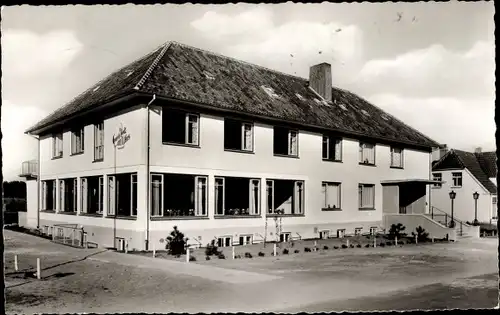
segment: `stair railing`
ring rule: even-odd
[[[447,228],[449,224],[448,219],[449,217],[451,223],[451,216],[446,212],[440,209],[433,206],[431,206],[431,219],[435,220],[434,219],[435,216],[441,216],[441,218],[444,214],[445,220],[445,226],[447,226]],[[463,233],[463,227],[464,225],[468,227],[469,225],[466,223],[454,217],[453,220],[454,221],[459,224],[459,233],[461,237]],[[434,214],[434,212],[435,211],[439,214]]]

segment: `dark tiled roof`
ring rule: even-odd
[[[487,152],[475,153],[475,154],[480,165],[483,171],[489,178],[498,176],[497,175],[497,166],[496,161],[497,159],[496,152],[492,151],[494,152]]]
[[[490,181],[489,177],[496,177],[496,172],[494,176],[489,176],[482,168],[478,158],[477,159],[477,154],[459,150],[452,149],[440,160],[434,164],[432,170],[435,171],[440,171],[450,169],[461,169],[465,168],[469,170],[474,177],[491,193],[496,193],[497,189],[496,185]],[[496,155],[494,160],[496,163]]]
[[[101,88],[95,92],[91,89],[84,93],[57,112],[48,117],[31,129],[31,131],[86,108],[97,106],[120,92],[131,90],[135,87],[137,91],[189,102],[208,105],[218,108],[266,117],[279,119],[301,124],[312,125],[354,135],[361,135],[427,147],[437,147],[439,144],[353,93],[337,88],[332,88],[332,104],[322,103],[320,99],[308,86],[308,80],[279,72],[178,43],[173,42],[165,44],[164,49],[155,52],[109,76],[100,83]],[[134,76],[126,77],[127,69],[134,69]],[[268,94],[264,88],[271,88],[276,97]]]

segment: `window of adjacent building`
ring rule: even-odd
[[[127,173],[125,174],[119,174],[108,176],[108,216],[137,216],[137,173]]]
[[[323,160],[334,161],[341,161],[342,159],[342,139],[334,137],[327,135],[323,135],[322,152],[322,156]]]
[[[304,214],[304,181],[290,180],[266,180],[267,213],[272,214]]]
[[[360,143],[359,146],[359,155],[360,163],[362,164],[375,165],[375,145],[370,143]]]
[[[355,227],[354,234],[356,236],[360,236],[362,232],[362,228],[360,227],[356,228]]]
[[[254,137],[253,133],[254,127],[252,123],[248,123],[226,118],[224,121],[224,148],[230,150],[239,150],[244,151],[253,152],[253,142]]]
[[[232,246],[232,237],[230,236],[221,236],[223,237],[218,237],[217,240],[218,247],[228,247]]]
[[[291,240],[291,233],[289,232],[282,232],[284,233],[280,233],[280,242],[287,242]]]
[[[193,145],[199,145],[199,115],[197,114],[190,113],[180,110],[168,108],[163,108],[162,115],[162,142],[167,143]]]
[[[403,149],[395,147],[391,147],[391,167],[399,168],[403,168],[403,160],[404,162],[403,153]]]
[[[260,215],[260,179],[253,179],[233,177],[215,177],[215,216],[222,216],[227,215],[231,216]]]
[[[239,245],[251,245],[252,243],[252,239],[253,239],[252,235],[240,235],[239,238]]]
[[[496,220],[498,218],[497,215],[498,214],[497,209],[497,196],[492,196],[492,219]]]
[[[47,180],[42,182],[42,209],[45,210],[55,210],[56,208],[56,181],[54,180]]]
[[[375,186],[372,184],[361,184],[358,186],[359,202],[359,208],[362,209],[374,209],[375,199]]]
[[[341,187],[340,183],[326,182],[322,182],[322,202],[323,200],[322,208],[326,210],[327,208],[328,210],[335,209],[340,209],[341,207],[341,192],[340,187]]]
[[[298,157],[298,131],[292,129],[281,127],[274,127],[273,141],[274,149],[274,154],[279,155],[291,156]]]
[[[182,217],[186,216],[197,217],[203,217],[207,216],[208,202],[208,180],[207,176],[200,176],[184,174],[151,174],[151,215],[159,217]]]
[[[104,185],[104,176],[93,176],[91,177],[86,177],[81,179],[81,212],[89,214],[103,214]]]
[[[53,148],[52,157],[55,158],[62,157],[63,155],[63,135],[62,133],[58,133],[53,136]]]
[[[323,231],[319,231],[319,238],[322,239],[327,239],[329,238],[330,230],[321,230]]]
[[[377,229],[377,227],[370,227],[370,235],[376,235]]]
[[[345,229],[338,229],[337,232],[337,237],[340,238],[344,238],[345,236]]]
[[[433,173],[433,179],[434,181],[438,181],[441,182],[442,180],[442,173]],[[441,188],[442,186],[442,184],[440,183],[434,183],[433,186],[435,188]]]
[[[101,122],[99,123],[94,125],[94,160],[98,161],[103,160],[104,156],[104,124],[105,123]]]
[[[83,153],[84,151],[84,129],[83,127],[71,131],[71,154],[76,154]]]
[[[462,187],[462,173],[460,172],[454,172],[453,171],[452,176],[453,187]]]
[[[64,179],[59,181],[59,187],[60,191],[59,200],[59,211],[71,213],[76,212],[77,204],[77,178],[71,179]]]

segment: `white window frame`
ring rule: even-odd
[[[333,161],[338,162],[342,161],[342,142],[343,142],[341,138],[334,137],[327,135],[323,135],[323,143],[326,143],[326,151],[325,151],[322,145],[322,159],[328,161]],[[334,141],[335,149],[335,156],[333,157],[330,156],[330,146],[332,141]]]
[[[151,217],[163,217],[164,215],[164,174],[150,174],[151,178],[150,179],[151,184],[149,189],[151,190],[151,207],[150,211],[151,213]],[[156,177],[159,177],[160,179],[159,183],[160,187],[160,193],[161,199],[160,201],[158,214],[153,214],[153,185],[154,180],[152,180]]]
[[[63,156],[63,133],[56,133],[58,134],[54,134],[52,138],[53,139],[53,143],[52,157],[55,158],[59,158]]]
[[[58,210],[60,211],[64,211],[65,201],[65,184],[63,179],[59,180],[59,191]]]
[[[295,180],[294,183],[294,213],[292,213],[298,215],[302,215],[306,212],[304,210],[305,202],[305,182],[301,180]]]
[[[130,195],[131,193],[130,200],[130,215],[131,217],[135,217],[137,216],[137,212],[135,215],[133,212],[134,208],[133,205],[134,197],[136,200],[137,206],[138,204],[138,198],[137,200],[138,188],[137,175],[136,173],[132,173],[131,175],[130,186]],[[134,192],[133,186],[134,188],[134,183],[136,186],[136,191],[135,195],[133,192]]]
[[[218,247],[231,247],[233,245],[233,241],[232,236],[224,235],[226,236],[221,236],[217,237],[217,243]],[[226,246],[228,238],[229,240],[229,245],[227,245]],[[219,244],[219,240],[223,239],[221,240],[224,240],[220,243]]]
[[[78,180],[79,179],[75,178],[73,180],[73,212],[77,212],[78,198]]]
[[[461,172],[452,172],[452,188],[461,188],[463,184],[463,173]],[[460,184],[458,184],[458,181],[460,181]]]
[[[108,194],[108,199],[107,216],[115,216],[116,214],[116,200],[117,195],[116,191],[117,187],[116,182],[116,176],[112,175],[108,176],[108,190],[107,188]],[[113,188],[111,188],[111,184],[113,181]]]
[[[85,139],[84,134],[84,127],[80,127],[82,128],[78,128],[71,131],[71,139],[70,143],[71,151],[71,155],[79,154],[84,153],[84,143]]]
[[[208,177],[206,176],[195,176],[195,181],[194,179],[195,185],[195,217],[203,217],[207,216],[208,212]],[[203,211],[202,213],[200,207],[199,209],[200,203],[200,187],[204,187],[204,195],[205,201],[203,205]]]
[[[251,152],[253,152],[254,148],[254,124],[250,123],[243,122],[241,126],[241,150]],[[247,137],[247,133],[249,133],[249,137]],[[246,128],[248,127],[249,129]]]
[[[94,161],[102,161],[104,158],[104,122],[101,122],[97,124],[94,124]]]
[[[260,215],[261,192],[260,183],[260,179],[249,179],[249,215]],[[257,187],[257,199],[254,204],[252,201],[255,195],[254,192],[255,187],[256,189]]]
[[[45,180],[43,181],[42,182],[42,201],[41,210],[51,210],[55,211],[57,208],[57,197],[56,199],[57,181],[55,180]],[[48,209],[47,206],[47,196],[49,192],[47,182],[52,182],[52,198],[53,202],[52,209]]]
[[[82,178],[80,179],[81,189],[81,213],[88,213],[88,182],[87,178]]]
[[[215,191],[214,198],[215,212],[215,216],[224,216],[225,214],[225,178],[223,177],[215,177],[214,184],[214,193]],[[222,213],[217,213],[218,210],[217,205],[218,201],[219,203],[218,191],[221,190],[222,192]],[[217,182],[220,181],[220,183]]]
[[[298,130],[292,129],[288,129],[288,146],[287,144],[288,150],[288,155],[291,156],[298,157],[299,147],[299,134]]]
[[[375,209],[375,198],[376,200],[375,193],[375,185],[371,184],[359,184],[358,187],[358,195],[359,199],[358,201],[360,210],[371,210]],[[367,206],[363,204],[363,191],[364,187],[372,187],[373,191],[372,205],[369,205]]]
[[[442,181],[442,173],[433,173],[432,176],[433,176],[433,180],[436,181]],[[434,183],[432,187],[432,188],[436,188],[438,189],[442,187],[442,184],[440,183]]]
[[[341,210],[341,204],[342,200],[341,195],[341,183],[337,182],[329,182],[323,181],[322,184],[323,204],[322,209],[327,210]],[[336,207],[328,207],[331,205],[327,205],[328,199],[328,187],[330,186],[334,186],[339,191],[337,192],[338,198]]]
[[[197,146],[199,145],[200,127],[200,117],[198,114],[186,113],[185,120],[186,120],[185,125],[185,144]],[[192,133],[192,142],[189,141],[189,137],[191,131]],[[194,118],[194,121],[191,121],[191,118]]]
[[[391,167],[396,168],[404,168],[404,150],[403,148],[395,147],[391,147]],[[399,165],[396,165],[394,162],[395,159],[394,158],[395,154],[399,154],[400,156],[400,161]],[[395,151],[399,150],[400,151],[399,153],[395,152]]]
[[[98,214],[102,214],[103,213],[104,203],[104,176],[99,176],[99,180],[98,195],[98,208],[96,213]]]
[[[273,214],[274,212],[275,205],[274,202],[274,180],[266,180],[266,206],[267,214]],[[269,208],[269,190],[271,190],[271,200],[272,206],[270,210]]]
[[[238,239],[239,243],[239,245],[252,245],[253,243],[253,235],[249,234],[241,234],[243,235],[239,235]],[[243,242],[240,241],[243,239]]]
[[[370,143],[360,142],[359,145],[359,156],[360,160],[358,161],[362,164],[367,165],[376,165],[376,144]],[[366,150],[367,150],[371,149],[367,147],[371,146],[373,151],[373,160],[372,162],[365,156],[367,155]]]

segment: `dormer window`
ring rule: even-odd
[[[304,101],[305,99],[301,94],[297,93],[295,94],[296,96],[299,100]]]
[[[266,93],[269,96],[273,98],[279,98],[279,95],[275,92],[273,88],[266,86],[261,86],[261,87]]]

